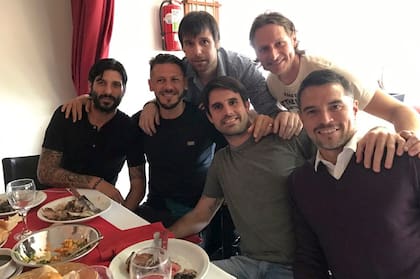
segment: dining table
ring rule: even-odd
[[[113,258],[121,251],[130,246],[145,240],[153,239],[153,234],[157,231],[162,231],[167,229],[159,222],[155,223],[151,223],[142,218],[120,204],[110,199],[110,205],[108,209],[95,218],[83,222],[84,225],[88,225],[93,227],[99,231],[103,237],[99,244],[90,253],[75,261],[89,265],[102,265],[109,266]],[[27,217],[28,226],[33,232],[47,228],[55,224],[40,219],[37,213],[39,209],[44,205],[55,200],[72,195],[66,188],[51,188],[42,190],[46,195],[46,199],[40,204],[29,211]],[[202,279],[234,279],[235,277],[229,274],[210,262],[208,272]],[[17,242],[12,236],[23,229],[23,222],[20,222],[10,233],[9,237],[3,248],[13,248]],[[99,195],[104,195],[96,190],[86,189],[78,189],[82,195],[94,190]],[[197,243],[198,236],[191,236],[184,239]],[[174,236],[168,232],[170,237]],[[25,267],[24,271],[29,269]]]

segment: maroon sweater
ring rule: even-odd
[[[420,160],[405,155],[395,158],[392,170],[382,169],[379,174],[364,168],[362,164],[356,164],[354,155],[340,180],[333,178],[321,162],[316,173],[312,164],[308,163],[295,171],[290,177],[291,195],[295,213],[297,245],[294,273],[295,279],[308,279],[329,278],[328,269],[333,273],[333,278],[372,279],[379,278],[400,279],[420,279]]]

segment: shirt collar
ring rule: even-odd
[[[358,142],[361,137],[357,131],[353,136],[346,144],[343,148],[343,149],[338,156],[344,152],[349,152],[351,151],[352,153],[356,152]],[[333,164],[324,159],[320,153],[318,148],[316,155],[314,167],[315,171],[317,171],[320,162],[321,162],[329,164]]]

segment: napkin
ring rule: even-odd
[[[161,222],[154,223],[126,230],[122,230],[114,234],[103,239],[98,246],[101,261],[105,262],[110,261],[119,253],[126,248],[132,245],[146,240],[153,239],[153,234],[158,231],[165,231],[165,228]],[[175,236],[170,232],[168,230],[168,237],[172,238]]]

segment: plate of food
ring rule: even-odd
[[[98,245],[99,241],[102,237],[98,230],[90,226],[79,224],[61,224],[37,231],[26,238],[16,243],[12,250],[12,257],[14,261],[23,266],[32,267],[38,267],[47,264],[54,264],[73,261],[78,259],[86,255],[94,249]]]
[[[0,217],[7,216],[16,213],[16,212],[10,205],[8,201],[7,196],[4,192],[3,194],[0,194]],[[36,191],[36,194],[35,199],[33,203],[29,208],[33,208],[39,205],[43,202],[44,202],[47,197],[47,195],[42,191]]]
[[[99,216],[108,210],[111,205],[111,200],[105,195],[100,192],[94,190],[80,189],[79,192],[87,197],[100,211],[96,213],[90,210],[85,203],[72,196],[61,198],[47,203],[38,210],[37,215],[41,220],[52,223],[60,223],[64,224],[69,223],[74,223],[87,221]]]
[[[172,278],[176,279],[181,278],[193,278],[198,279],[202,278],[207,274],[209,267],[209,258],[206,252],[198,245],[188,241],[180,239],[168,239],[168,253],[172,263]],[[127,259],[129,258],[132,252],[147,247],[153,246],[153,240],[147,240],[128,247],[115,256],[109,266],[114,278],[129,278]],[[186,274],[189,274],[189,277],[182,277]]]

